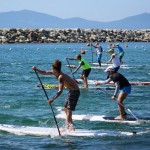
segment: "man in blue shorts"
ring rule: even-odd
[[[99,64],[100,68],[101,66],[101,61],[103,49],[100,45],[99,42],[98,43],[97,41],[95,46],[91,45],[92,46],[95,48],[96,48],[97,60]]]
[[[119,52],[118,51],[119,55],[120,63],[123,64],[122,57],[123,59],[124,54],[124,50],[123,49],[119,44],[118,42],[117,45],[116,43],[114,48],[118,48]]]

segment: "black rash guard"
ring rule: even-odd
[[[116,73],[114,74],[110,77],[111,79],[114,83],[119,82],[120,89],[121,89],[127,86],[131,86],[127,79],[121,74],[120,73]]]

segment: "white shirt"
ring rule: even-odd
[[[113,60],[112,58],[112,63],[114,68],[119,67],[121,65],[120,60],[117,54],[113,53],[112,56],[113,57],[114,56]]]

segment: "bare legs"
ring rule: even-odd
[[[86,77],[83,75],[80,76],[84,83],[84,88],[88,88],[88,84],[87,77]]]
[[[73,125],[72,116],[72,110],[65,108],[64,109],[64,110],[66,114],[66,123],[67,129],[71,130],[75,130],[75,129]]]
[[[120,93],[117,100],[118,104],[118,108],[119,108],[120,115],[115,118],[115,119],[122,120],[120,119],[125,119],[125,109],[123,105],[123,102],[126,97],[127,97],[127,93]]]

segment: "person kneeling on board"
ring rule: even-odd
[[[115,69],[111,66],[110,66],[106,68],[105,73],[106,71],[109,76],[109,78],[107,80],[95,83],[96,86],[102,84],[106,84],[110,82],[111,81],[113,81],[114,82],[116,87],[115,89],[114,96],[113,94],[112,98],[114,101],[120,89],[120,92],[117,99],[119,109],[120,113],[121,114],[114,119],[121,120],[126,118],[126,116],[125,109],[123,105],[123,102],[127,96],[127,95],[131,93],[131,86],[129,82],[122,74],[115,72]]]
[[[65,87],[69,90],[68,95],[65,102],[64,109],[67,118],[66,119],[66,128],[70,130],[75,130],[75,127],[73,126],[72,113],[75,109],[80,95],[80,91],[78,86],[76,82],[70,77],[66,74],[61,71],[61,67],[62,65],[61,61],[57,60],[56,60],[52,66],[52,70],[50,71],[46,71],[38,69],[34,66],[33,65],[32,69],[37,71],[39,73],[45,75],[53,75],[57,78],[58,82],[59,80],[58,91],[54,97],[48,100],[49,105],[50,104],[57,98],[62,94],[63,90]]]

